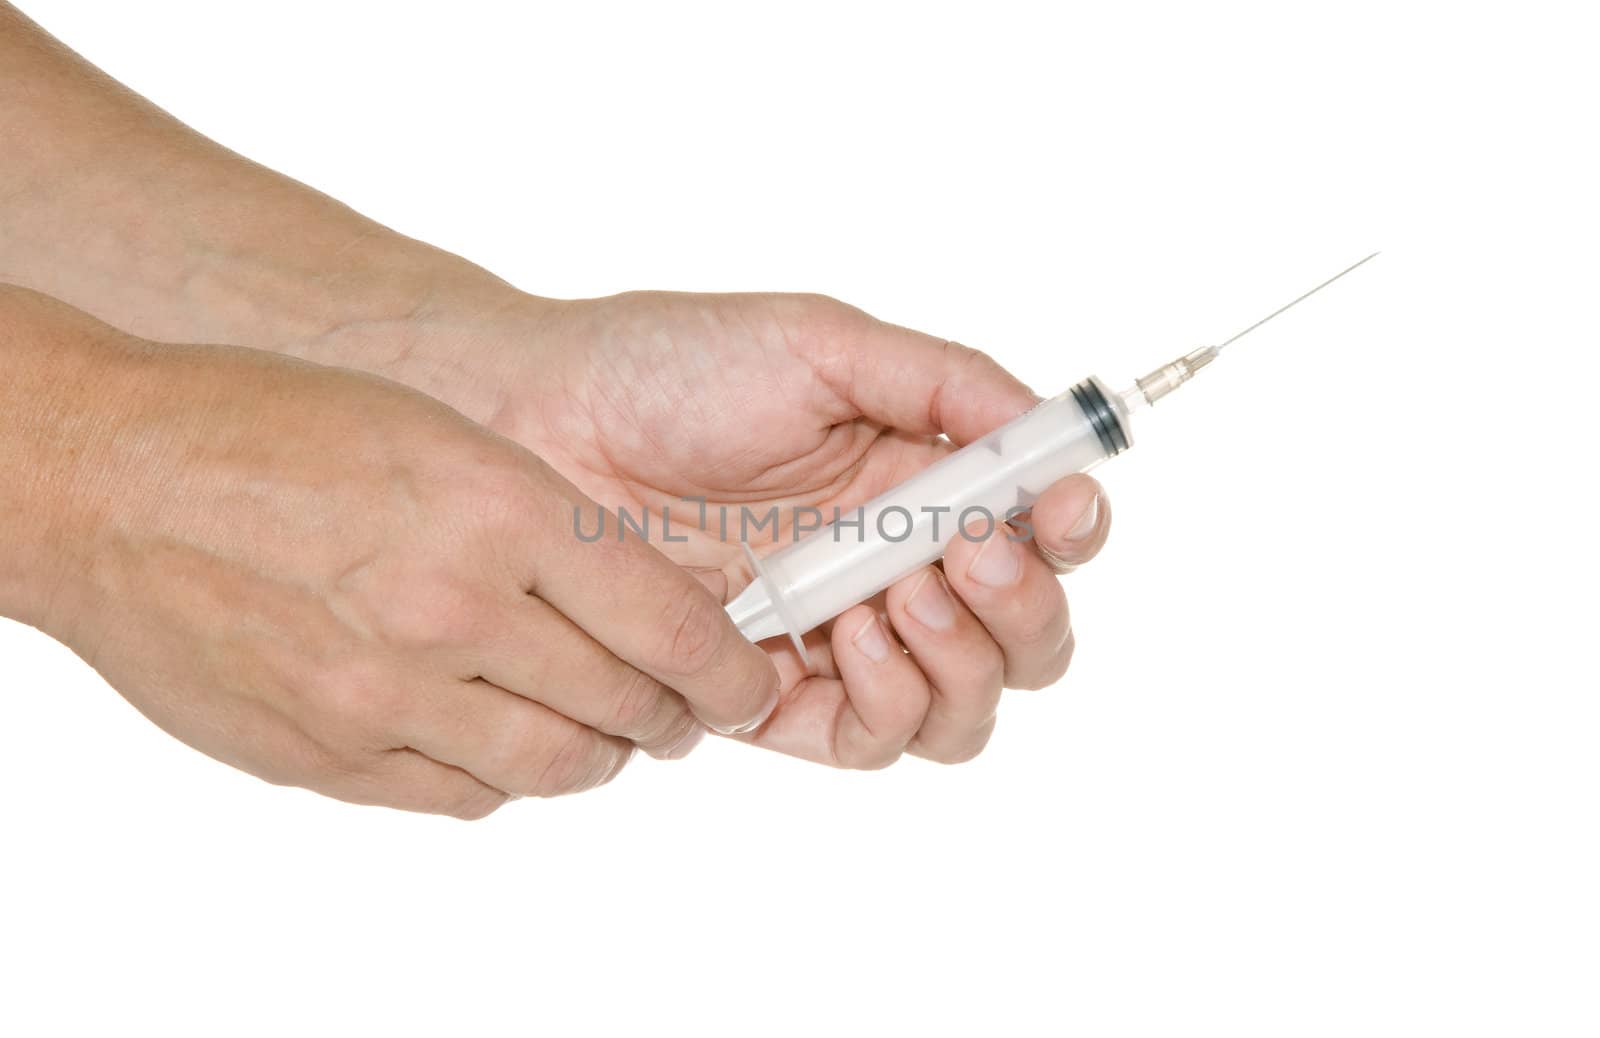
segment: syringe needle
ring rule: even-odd
[[[1213,361],[1224,347],[1266,323],[1354,270],[1379,254],[1374,252],[1242,330],[1218,345],[1201,347],[1163,366],[1136,380],[1135,388],[1123,394],[1123,400],[1130,409],[1154,403],[1192,378],[1197,371]]]
[[[1377,256],[1380,252],[1374,252],[1309,290],[1216,346],[1215,349],[1219,350],[1235,341],[1293,307]]]

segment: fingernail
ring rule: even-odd
[[[677,760],[686,757],[702,740],[705,734],[705,728],[697,722],[692,722],[688,730],[664,752],[664,759],[671,760]]]
[[[937,573],[928,572],[914,590],[907,603],[907,612],[920,623],[931,629],[943,631],[953,627],[956,617],[953,601]]]
[[[977,554],[969,565],[968,576],[977,583],[992,588],[1004,588],[1015,584],[1021,575],[1021,558],[1017,546],[1006,536],[1002,534],[991,537],[980,546]]]
[[[869,616],[851,640],[855,647],[875,663],[883,663],[890,658],[891,648],[880,621],[875,614]]]
[[[1066,539],[1070,541],[1078,541],[1087,538],[1095,529],[1097,525],[1099,512],[1099,496],[1095,495],[1076,522],[1066,535]]]

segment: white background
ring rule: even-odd
[[[657,1028],[715,1033],[1194,1035],[1592,1035],[1600,1030],[1600,706],[1594,666],[1597,317],[1595,34],[1579,4],[609,4],[30,0],[24,9],[113,74],[223,142],[545,295],[596,295],[629,288],[817,290],[993,353],[1040,389],[1057,391],[1093,371],[1117,381],[1230,332],[1370,250],[1383,256],[1241,346],[1140,426],[1138,449],[1104,470],[1116,526],[1103,558],[1069,579],[1080,649],[1070,676],[1046,693],[1010,693],[990,752],[959,769],[908,761],[882,774],[837,773],[720,743],[677,765],[640,761],[611,788],[565,801],[518,804],[477,825],[345,806],[233,773],[156,731],[64,650],[15,625],[0,625],[0,1033],[110,1033],[147,1020],[168,1033],[581,1034]]]

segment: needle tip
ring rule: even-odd
[[[1219,350],[1264,324],[1285,311],[1346,275],[1381,253],[1374,252],[1355,263],[1271,313],[1216,346]]]

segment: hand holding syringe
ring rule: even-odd
[[[1131,446],[1130,414],[1171,392],[1216,358],[1223,348],[1375,257],[1374,252],[1219,344],[1199,348],[1147,374],[1120,394],[1092,377],[968,445],[870,501],[860,509],[762,560],[749,553],[755,579],[726,609],[748,639],[757,640],[788,634],[804,658],[803,634],[944,555],[948,542],[975,521],[989,527],[978,532],[987,537],[996,522],[1007,521],[1025,512],[1043,490],[1066,475],[1087,470]]]

